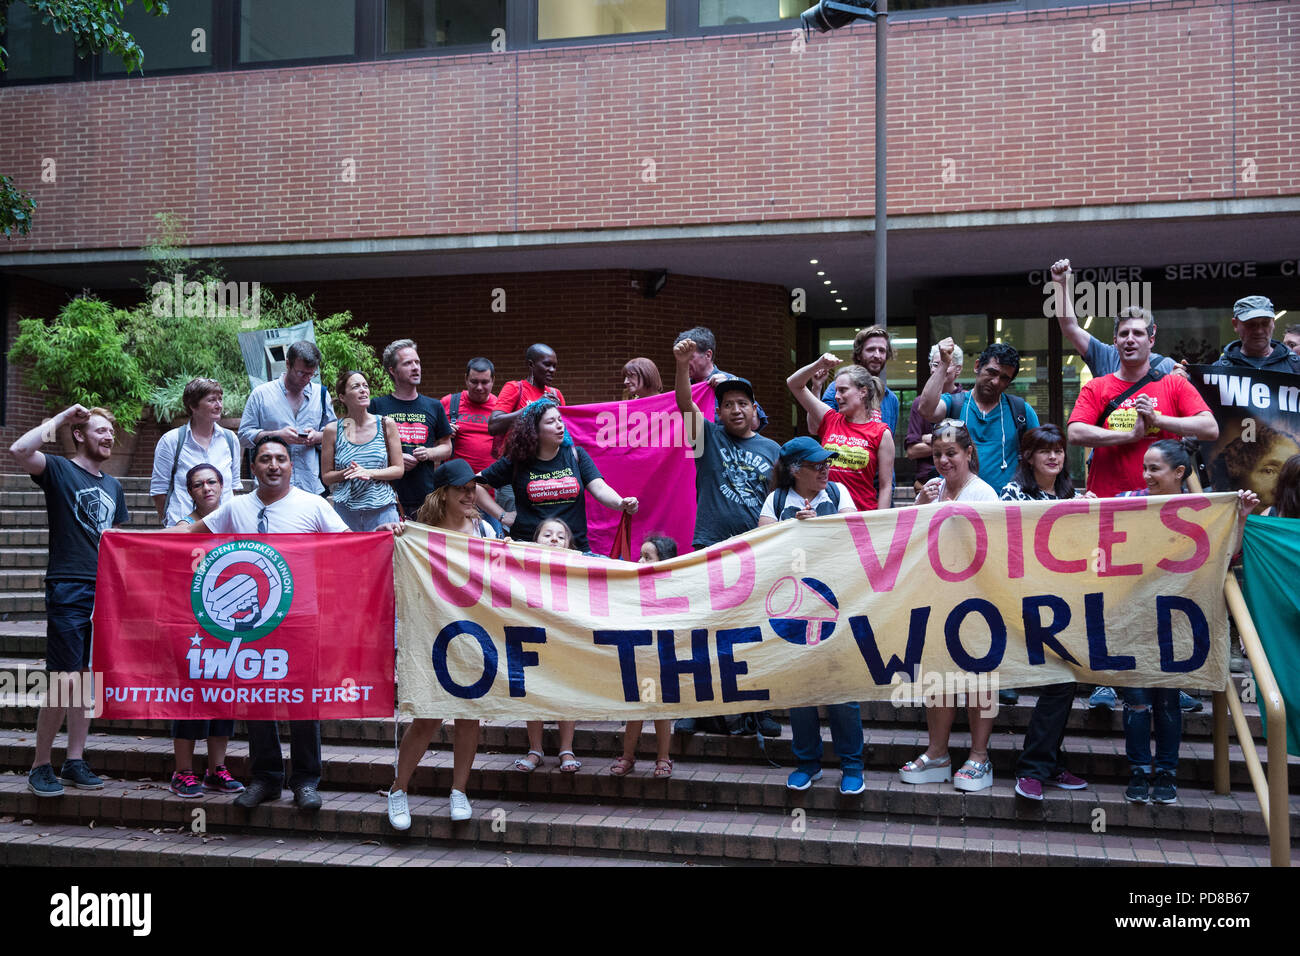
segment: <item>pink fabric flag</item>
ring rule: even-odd
[[[672,390],[655,396],[634,400],[563,407],[562,413],[567,431],[589,453],[609,486],[623,497],[638,497],[641,507],[631,520],[632,542],[634,556],[647,534],[658,533],[673,537],[682,553],[691,550],[696,512],[695,459],[683,436],[681,419]],[[586,502],[589,546],[595,554],[609,554],[621,515],[601,505],[588,492]],[[692,397],[706,419],[713,420],[716,396],[706,382],[692,386]]]

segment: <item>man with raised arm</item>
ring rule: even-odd
[[[49,532],[49,561],[45,578],[47,630],[46,669],[52,683],[47,704],[37,715],[34,761],[28,779],[28,789],[40,798],[62,796],[65,784],[78,789],[102,789],[103,781],[93,773],[83,755],[92,714],[73,700],[83,695],[71,693],[79,680],[89,686],[92,633],[91,622],[95,593],[99,541],[104,530],[124,524],[129,518],[122,486],[115,478],[101,471],[104,464],[111,456],[116,428],[111,411],[77,404],[15,440],[10,449],[18,467],[30,475],[45,495]],[[71,460],[42,453],[39,447],[62,427],[69,425],[76,450]],[[66,756],[58,776],[53,772],[51,750],[66,713],[68,728]]]
[[[1120,365],[1118,344],[1106,344],[1079,326],[1072,297],[1072,271],[1069,259],[1059,259],[1050,267],[1050,274],[1055,287],[1054,310],[1064,338],[1081,356],[1094,377],[1115,373]],[[1163,375],[1182,370],[1171,358],[1152,352],[1150,356],[1150,365]],[[1149,313],[1136,304],[1126,308],[1121,314],[1142,315],[1149,320],[1154,336],[1155,324]]]
[[[1102,498],[1143,487],[1143,457],[1148,447],[1160,439],[1186,436],[1204,441],[1217,440],[1219,429],[1212,413],[1193,385],[1182,375],[1162,375],[1151,368],[1150,357],[1155,338],[1154,322],[1139,315],[1124,316],[1116,321],[1115,342],[1120,354],[1120,368],[1115,373],[1091,379],[1081,390],[1068,423],[1069,443],[1095,448],[1088,474],[1087,489]]]

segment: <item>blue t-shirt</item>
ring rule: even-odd
[[[900,414],[900,401],[896,394],[886,385],[886,390],[881,402],[880,413],[880,420],[888,426],[897,446],[897,426]],[[828,385],[822,396],[822,401],[835,411],[839,411],[835,393],[834,381],[832,380]]]
[[[972,392],[962,392],[954,414],[954,396],[947,392],[940,397],[946,408],[945,417],[957,418],[965,424],[978,454],[979,464],[978,476],[993,488],[1001,488],[1014,479],[1019,459],[1019,440],[1010,401],[1005,394],[999,396],[998,408],[985,415],[975,403]],[[1040,422],[1033,407],[1025,403],[1026,429],[1039,427]]]
[[[1084,361],[1094,377],[1099,377],[1117,372],[1120,367],[1119,352],[1116,346],[1103,342],[1091,336],[1087,352],[1084,356]],[[1149,356],[1150,368],[1163,374],[1170,374],[1175,364],[1171,358],[1153,352]]]

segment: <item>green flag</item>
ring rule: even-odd
[[[1287,753],[1300,756],[1300,590],[1296,583],[1300,578],[1300,519],[1250,516],[1247,520],[1244,538],[1244,595],[1251,616],[1258,631],[1272,671],[1279,685],[1285,707],[1287,730]],[[1260,706],[1261,722],[1265,720],[1264,707]]]

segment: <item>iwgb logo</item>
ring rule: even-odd
[[[196,619],[205,632],[221,641],[250,643],[267,635],[282,623],[291,605],[293,594],[293,577],[287,561],[271,546],[258,541],[234,541],[219,546],[208,553],[197,569],[192,580],[191,603]]]

